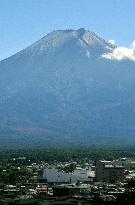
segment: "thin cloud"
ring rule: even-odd
[[[134,40],[131,46],[131,48],[121,47],[116,47],[113,51],[113,52],[106,53],[102,55],[102,57],[110,60],[117,60],[119,61],[128,59],[129,60],[135,61],[135,42]]]

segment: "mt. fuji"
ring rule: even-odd
[[[77,30],[60,30],[50,33],[32,45],[14,55],[0,62],[0,143],[2,146],[42,145],[70,145],[74,142],[74,145],[109,144],[119,144],[123,143],[132,144],[135,140],[135,62],[127,59],[123,60],[107,59],[103,57],[107,53],[112,53],[117,47],[101,38],[94,33],[81,28]]]

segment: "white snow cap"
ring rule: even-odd
[[[134,39],[133,43],[132,43],[130,48],[124,47],[116,47],[113,51],[113,52],[106,53],[102,55],[102,57],[110,60],[116,60],[120,61],[126,59],[130,60],[135,61],[135,41]]]
[[[116,44],[114,40],[109,40],[108,42],[112,44],[113,45],[115,45]]]

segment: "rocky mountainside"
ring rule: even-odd
[[[20,52],[0,62],[0,145],[19,145],[25,144],[30,145],[47,144],[72,144],[77,145],[81,144],[85,145],[92,144],[102,144],[119,143],[123,142],[131,144],[135,141],[135,94],[134,90],[135,86],[135,62],[127,60],[118,61],[114,60],[108,60],[102,57],[103,53],[113,52],[115,46],[98,37],[96,34],[84,29],[77,30],[62,30],[54,31]]]

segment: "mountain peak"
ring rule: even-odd
[[[77,33],[81,36],[83,36],[86,31],[84,28],[81,28],[77,30]]]
[[[82,52],[87,53],[89,53],[89,56],[94,55],[99,56],[108,51],[112,50],[115,47],[103,39],[97,36],[95,33],[85,29],[86,28],[80,28],[76,30],[71,29],[61,30],[57,30],[52,32],[48,34],[44,37],[38,41],[33,44],[33,45],[29,47],[30,50],[36,54],[36,53],[53,52],[59,48],[62,49],[62,47],[66,45],[71,48],[71,47],[76,46],[76,49],[83,50]]]

